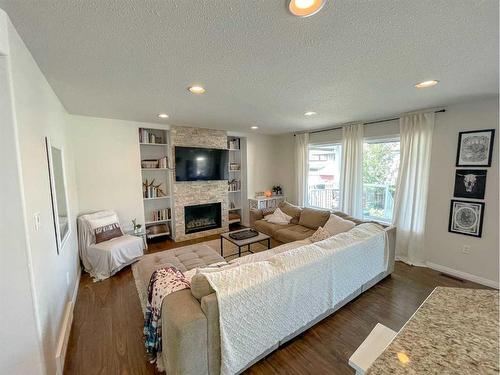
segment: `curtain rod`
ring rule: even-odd
[[[294,137],[296,134],[307,133],[312,134],[317,133],[335,130],[340,129],[342,129],[342,125],[338,126],[312,131],[308,131],[298,132],[294,133]],[[394,118],[389,118],[380,120],[376,120],[367,122],[364,122],[363,125],[367,125],[376,124],[392,121],[398,120],[401,118],[399,117],[392,117]],[[442,113],[446,112],[446,109],[442,109],[434,111],[434,113]]]

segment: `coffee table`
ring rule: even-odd
[[[267,240],[267,248],[270,249],[270,239],[271,237],[261,232],[256,236],[249,238],[241,240],[237,240],[230,237],[229,234],[235,233],[247,230],[248,229],[241,229],[235,231],[223,233],[220,238],[221,244],[221,256],[224,257],[223,252],[223,243],[224,239],[232,243],[238,247],[238,257],[241,257],[241,254],[246,252],[253,253],[250,249],[250,245],[255,243],[259,243]],[[241,248],[247,246],[247,250],[242,252]],[[236,255],[232,254],[231,256]]]

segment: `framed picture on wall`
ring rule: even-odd
[[[449,232],[472,236],[481,238],[485,203],[481,202],[475,202],[456,200],[451,200],[449,223]]]
[[[455,174],[454,197],[461,198],[480,199],[484,199],[487,173],[486,169],[471,170],[469,169],[457,169]]]
[[[456,165],[458,167],[490,167],[492,159],[494,137],[495,133],[495,129],[485,129],[487,130],[459,132]]]

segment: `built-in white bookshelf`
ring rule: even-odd
[[[141,163],[140,167],[142,178],[142,194],[144,211],[145,225],[148,239],[164,236],[171,236],[173,227],[172,222],[172,180],[173,176],[172,171],[169,167],[171,164],[171,154],[169,144],[169,131],[164,129],[146,128],[139,128],[139,142]]]
[[[228,197],[229,205],[228,209],[229,213],[229,224],[243,223],[246,209],[243,204],[246,200],[246,138],[235,136],[228,136],[229,162],[229,166]]]

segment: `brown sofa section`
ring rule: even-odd
[[[263,220],[265,215],[271,214],[274,210],[265,210],[267,211],[252,209],[250,211],[250,223],[251,227],[270,236],[277,241],[283,243],[287,243],[305,239],[309,237],[316,231],[319,226],[324,226],[331,214],[330,210],[307,208],[302,208],[291,204],[287,202],[281,202],[278,206],[284,213],[292,217],[290,224],[284,225],[273,224]]]

